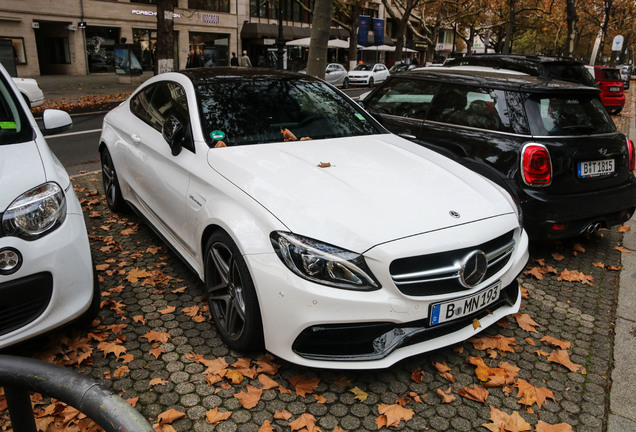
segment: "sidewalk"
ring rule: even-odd
[[[636,400],[636,375],[633,371],[636,367],[636,258],[636,215],[625,225],[630,225],[634,228],[623,236],[623,246],[635,253],[622,253],[621,262],[622,262],[616,316],[614,346],[614,369],[612,373],[612,384],[610,396],[610,413],[608,423],[608,432],[625,432],[636,431],[636,412],[633,407]],[[613,117],[617,127],[636,143],[636,93],[633,82],[626,94],[627,98],[626,105],[621,115]]]

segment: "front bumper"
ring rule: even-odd
[[[526,233],[518,228],[515,216],[508,216],[477,222],[403,239],[378,246],[365,253],[367,263],[382,285],[380,290],[364,292],[337,289],[315,284],[300,278],[287,269],[275,254],[250,255],[245,257],[257,290],[261,310],[266,348],[274,354],[293,363],[313,367],[345,369],[367,369],[388,367],[402,359],[464,341],[503,317],[519,310],[521,300],[516,279],[528,260],[528,241]],[[458,292],[416,296],[406,295],[397,288],[389,273],[389,266],[395,258],[467,248],[484,243],[501,233],[504,228],[515,231],[515,247],[508,262],[502,269],[473,288]],[[498,302],[469,316],[431,328],[428,324],[430,317],[430,308],[433,303],[455,299],[476,293],[497,282],[501,282],[502,294]],[[473,318],[479,319],[481,327],[475,330],[473,326]]]
[[[363,84],[364,85],[368,85],[369,81],[369,77],[355,77],[349,76],[349,83],[352,85],[359,85]]]
[[[19,251],[23,259],[23,263],[17,272],[10,275],[0,276],[0,348],[4,348],[42,334],[70,322],[79,317],[89,308],[94,292],[93,287],[94,283],[90,248],[82,213],[71,213],[69,208],[69,213],[61,226],[46,236],[31,242],[14,237],[0,237],[0,249],[10,247]]]

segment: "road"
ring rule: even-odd
[[[106,113],[101,111],[100,113],[77,114],[72,116],[73,122],[73,126],[71,130],[62,134],[47,136],[46,139],[51,149],[62,163],[70,175],[75,175],[81,172],[91,172],[101,169],[100,160],[98,149],[100,132],[103,119]],[[350,88],[343,91],[351,97],[356,97],[368,91],[368,88],[360,87],[358,88]]]

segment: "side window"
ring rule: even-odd
[[[171,115],[173,115],[182,122],[187,131],[187,135],[191,136],[190,124],[186,97],[184,89],[178,84],[173,82],[164,82],[152,86],[136,95],[131,102],[131,109],[133,113],[145,122],[161,133],[166,119]],[[186,148],[193,150],[192,145],[192,140],[188,139],[185,144]]]
[[[443,85],[436,97],[429,115],[428,120],[488,130],[512,132],[508,117],[504,92],[485,88],[453,85]]]
[[[425,119],[439,85],[435,83],[427,81],[414,79],[403,79],[397,78],[391,80],[376,93],[372,99],[365,103],[365,107],[380,114],[387,114],[410,118]]]

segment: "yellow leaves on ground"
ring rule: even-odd
[[[378,411],[381,415],[375,420],[379,429],[385,426],[398,426],[401,421],[409,421],[414,415],[414,411],[403,407],[398,404],[389,405],[385,404],[380,404],[378,407]]]
[[[357,387],[353,387],[355,388],[348,390],[351,392],[356,396],[353,397],[361,402],[363,402],[367,400],[368,394],[362,390]]]

